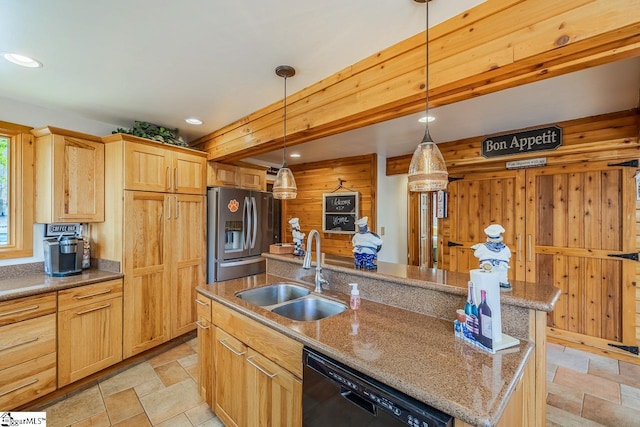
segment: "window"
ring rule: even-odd
[[[33,165],[34,161],[33,138],[29,132],[30,128],[0,121],[0,259],[26,257],[32,256],[33,223],[34,203],[34,172]]]

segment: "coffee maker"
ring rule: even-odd
[[[44,239],[44,261],[45,273],[50,276],[54,276],[58,277],[78,274],[82,273],[83,239],[74,235],[61,235],[57,237]]]

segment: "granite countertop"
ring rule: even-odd
[[[393,282],[415,287],[440,291],[463,296],[467,296],[467,284],[470,279],[469,272],[461,273],[431,268],[377,261],[377,270],[369,271],[355,268],[352,259],[332,256],[326,257],[322,264],[322,269],[359,275],[366,278],[382,279],[389,282]],[[501,292],[500,297],[501,303],[525,308],[550,312],[552,311],[561,293],[559,289],[551,285],[518,281],[512,281],[512,290]],[[263,253],[263,257],[302,265],[302,258],[287,254],[283,255],[279,254]]]
[[[265,273],[197,287],[199,293],[240,312],[308,346],[444,412],[473,425],[486,426],[496,425],[521,375],[534,346],[529,341],[521,341],[519,346],[490,354],[462,341],[454,336],[452,322],[363,299],[359,311],[348,309],[341,313],[318,321],[293,321],[235,297],[235,293],[241,290],[291,280]],[[324,296],[342,301],[348,305],[348,295],[324,290]]]
[[[33,274],[7,279],[0,280],[0,301],[5,301],[22,297],[34,295],[76,287],[114,279],[122,278],[124,274],[94,269],[83,270],[81,274],[62,277],[52,277],[43,273],[37,274]]]

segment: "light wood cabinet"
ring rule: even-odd
[[[203,363],[209,358],[213,359],[215,368],[200,378],[200,388],[212,387],[214,401],[211,406],[225,425],[254,426],[302,426],[302,344],[295,341],[270,328],[216,302],[210,301],[210,313],[212,325],[215,325],[214,344],[208,347],[206,342],[208,330],[201,327],[198,331],[198,337]],[[201,349],[210,352],[203,355]]]
[[[207,184],[210,186],[219,186],[239,188],[260,191],[266,191],[266,170],[224,164],[213,162],[208,162],[208,173]]]
[[[125,275],[123,296],[124,328],[123,354],[125,359],[194,329],[196,319],[195,288],[206,281],[206,153],[159,143],[128,135],[116,134],[104,138],[107,167],[105,176],[112,189],[106,196],[105,202],[110,214],[102,224],[98,224],[91,228],[95,257],[120,262]]]
[[[216,328],[215,357],[215,370],[216,374],[215,389],[215,411],[217,415],[226,426],[245,426],[245,415],[247,390],[245,384],[245,359],[247,352],[247,346],[219,328]]]
[[[56,389],[56,296],[54,292],[46,294],[7,301],[0,303],[0,406],[5,410],[12,409],[35,399]]]
[[[96,284],[83,286],[58,292],[59,307],[58,314],[58,387],[64,386],[114,364],[122,360],[122,279],[118,279]]]
[[[105,215],[104,202],[104,158],[105,154],[104,145],[99,137],[52,127],[45,127],[31,131],[36,137],[35,146],[36,196],[35,223],[89,222],[103,222]]]
[[[124,184],[126,190],[132,190],[166,192],[185,194],[206,194],[206,158],[200,155],[196,155],[189,152],[170,149],[166,146],[158,143],[138,142],[128,141],[124,148],[125,177]]]
[[[215,408],[214,391],[215,370],[214,361],[214,350],[213,346],[215,338],[215,328],[211,322],[211,300],[202,296],[199,296],[195,299],[197,311],[197,318],[196,323],[197,327],[198,363],[198,390],[200,395],[203,399],[211,408]]]

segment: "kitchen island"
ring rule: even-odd
[[[267,259],[267,273],[199,287],[198,292],[217,303],[299,342],[456,418],[456,425],[504,425],[505,417],[533,425],[544,425],[545,414],[544,409],[544,328],[547,311],[552,310],[560,291],[554,288],[515,282],[513,291],[502,297],[503,317],[503,330],[521,341],[519,346],[492,354],[486,353],[454,337],[452,321],[456,309],[464,305],[467,276],[436,270],[426,270],[415,267],[380,263],[377,272],[355,270],[352,266],[340,262],[324,266],[323,273],[330,285],[323,295],[348,304],[348,283],[358,282],[361,288],[362,304],[358,311],[349,310],[318,321],[294,321],[237,298],[236,293],[243,290],[285,281],[312,284],[315,270],[301,269],[301,259],[292,256],[264,254]]]

